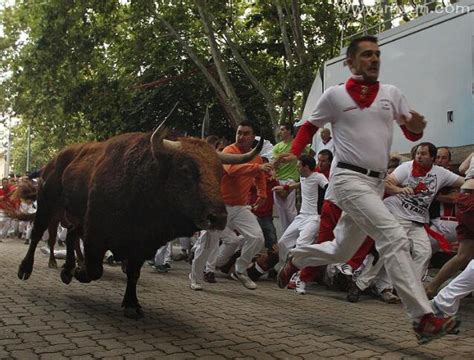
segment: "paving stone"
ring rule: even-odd
[[[474,298],[465,299],[461,305],[462,331],[458,336],[448,336],[423,346],[418,345],[402,306],[389,306],[365,296],[358,304],[347,304],[344,293],[329,291],[320,286],[310,285],[307,296],[298,296],[293,292],[278,289],[272,281],[259,281],[259,288],[253,292],[248,291],[239,284],[217,274],[218,282],[199,293],[189,290],[189,264],[182,262],[173,263],[170,272],[163,276],[153,273],[149,267],[144,266],[138,285],[138,296],[145,313],[145,318],[137,321],[125,318],[122,313],[121,303],[125,288],[125,278],[119,267],[105,266],[103,279],[89,284],[81,284],[74,280],[67,287],[59,281],[59,271],[47,269],[47,258],[37,253],[34,272],[30,281],[21,281],[12,277],[12,270],[17,268],[26,251],[26,246],[14,240],[5,240],[0,245],[2,260],[0,266],[0,358],[41,359],[164,359],[320,359],[324,358],[340,360],[355,359],[450,359],[471,358],[474,353]]]

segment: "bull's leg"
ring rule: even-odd
[[[75,247],[79,240],[79,234],[77,228],[71,228],[73,229],[68,229],[66,239],[66,260],[63,266],[61,273],[61,279],[65,284],[69,284],[71,282],[73,275],[73,271],[75,268],[76,263],[75,256]]]
[[[32,272],[34,261],[34,255],[36,248],[44,233],[48,227],[49,222],[49,218],[45,217],[42,217],[37,214],[36,216],[31,234],[31,239],[27,253],[21,263],[19,267],[18,273],[18,277],[23,280],[27,280],[30,276]]]
[[[84,265],[84,257],[81,248],[81,241],[80,236],[78,236],[74,243],[74,247],[77,258],[78,267],[83,267]]]
[[[48,267],[56,269],[57,267],[57,263],[55,258],[54,249],[56,241],[58,225],[59,225],[59,220],[54,220],[49,223],[48,228],[48,234],[49,236],[48,241],[50,252]]]
[[[126,275],[127,273],[127,285],[125,294],[123,299],[122,306],[124,309],[124,315],[129,318],[136,319],[142,318],[144,315],[138,300],[136,292],[136,287],[138,280],[140,276],[140,271],[144,261],[138,261],[138,260],[129,258],[127,262]]]
[[[95,241],[98,239],[87,239],[85,236],[84,241],[84,246],[85,256],[84,267],[76,268],[74,272],[74,277],[79,281],[85,283],[99,279],[102,275],[103,271],[103,260],[105,253],[105,248],[99,245],[100,241]]]

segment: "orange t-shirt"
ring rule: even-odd
[[[257,191],[257,196],[260,198],[266,198],[266,183],[264,173],[259,170],[259,165],[263,163],[261,158],[258,154],[254,159],[247,163],[243,164],[238,164],[224,165],[224,174],[221,183],[221,193],[225,204],[230,206],[243,205],[241,206],[247,205],[248,194],[252,186],[255,184]],[[242,154],[242,153],[235,143],[224,148],[223,152],[233,154]]]

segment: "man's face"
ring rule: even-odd
[[[236,143],[239,148],[246,151],[250,150],[255,139],[255,135],[252,128],[248,126],[239,126],[236,133]]]
[[[308,176],[309,175],[307,174],[312,172],[306,167],[302,165],[301,161],[298,160],[297,164],[298,170],[300,175],[304,177]]]
[[[329,159],[328,155],[319,154],[318,157],[318,167],[319,167],[321,172],[327,171],[330,167],[331,163],[329,160]]]
[[[321,139],[325,142],[326,142],[330,139],[331,133],[330,135],[330,130],[328,129],[325,129],[321,130]]]
[[[440,148],[437,150],[436,161],[436,165],[446,168],[449,168],[450,164],[449,156],[449,152],[448,149],[444,148]]]
[[[279,136],[282,141],[283,139],[283,141],[288,139],[291,138],[292,135],[290,130],[289,130],[284,126],[280,126],[279,131]]]
[[[426,168],[432,166],[433,162],[433,161],[429,152],[429,148],[426,146],[419,146],[416,152],[415,159],[421,166]]]
[[[10,182],[6,179],[2,180],[2,187],[4,188],[8,187],[9,183]]]
[[[379,46],[375,43],[368,41],[363,41],[358,44],[358,49],[354,57],[347,59],[347,63],[350,68],[352,73],[356,75],[362,75],[365,80],[373,82],[377,81],[379,75],[380,63],[380,53]]]

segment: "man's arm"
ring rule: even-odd
[[[411,141],[416,141],[422,138],[424,128],[426,127],[426,122],[423,116],[415,111],[410,111],[410,116],[401,115],[401,119],[400,126],[406,138]]]
[[[461,174],[465,174],[466,172],[469,168],[471,160],[474,155],[474,153],[471,153],[461,164],[459,167],[459,170]]]
[[[392,172],[385,180],[385,192],[389,195],[405,194],[408,195],[414,194],[414,192],[413,188],[406,186],[408,187],[401,187],[396,177],[395,177]]]

